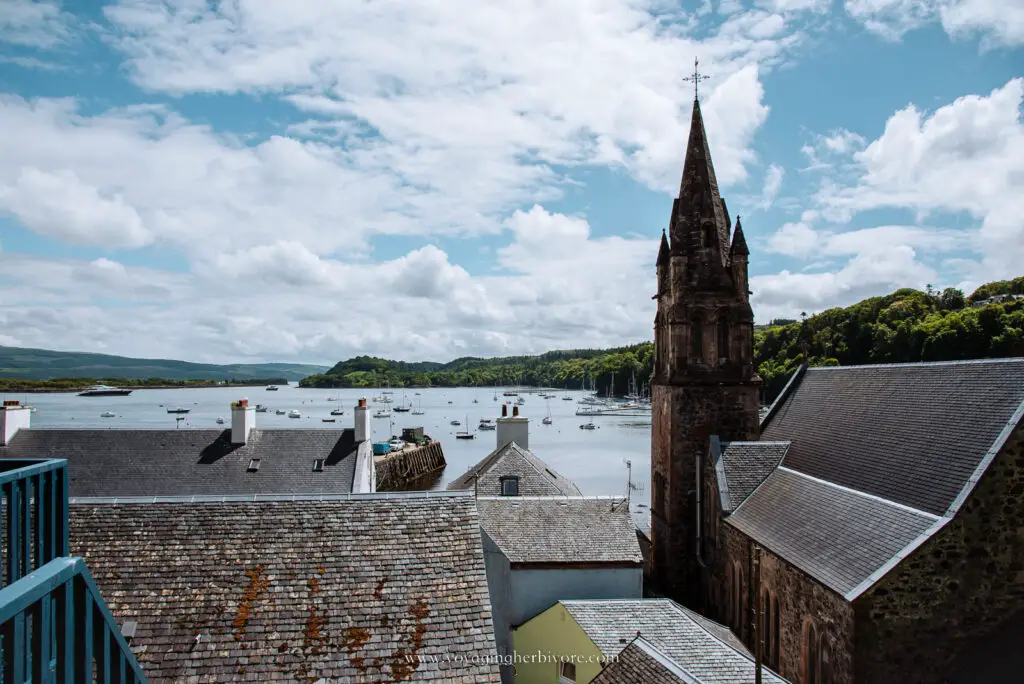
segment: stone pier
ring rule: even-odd
[[[425,446],[417,447],[407,447],[401,451],[374,457],[378,491],[401,491],[411,482],[439,472],[445,468],[446,462],[440,443],[436,441]]]

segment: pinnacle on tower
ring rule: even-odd
[[[738,215],[731,245],[730,253],[736,255],[749,256],[749,251],[745,239],[741,224],[740,218]]]
[[[659,251],[657,259],[657,265],[662,266],[668,264],[671,252],[669,242],[665,230],[663,229]]]

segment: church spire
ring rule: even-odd
[[[749,254],[749,250],[746,243],[739,216],[738,215],[732,241],[732,245],[730,250],[730,254],[748,256]]]
[[[678,215],[672,227],[671,242],[674,251],[681,254],[694,252],[699,249],[710,250],[705,254],[717,256],[723,266],[727,263],[730,232],[711,157],[699,100],[694,100],[691,123],[678,201]]]

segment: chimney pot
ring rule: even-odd
[[[507,404],[503,404],[502,407],[502,417],[507,417]]]
[[[518,406],[513,406],[513,417],[518,417],[519,415],[519,410]]]
[[[232,403],[231,444],[238,445],[246,444],[251,431],[255,425],[255,408],[248,405],[248,400],[243,398]]]
[[[366,407],[366,399],[361,397],[358,401],[358,406],[361,407]]]

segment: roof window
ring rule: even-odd
[[[519,496],[519,476],[504,476],[500,478],[501,488],[501,496]]]
[[[255,472],[259,470],[260,464],[261,459],[257,458],[252,458],[249,463],[248,472]]]
[[[314,459],[313,470],[315,472],[323,472],[324,463],[324,459]]]

